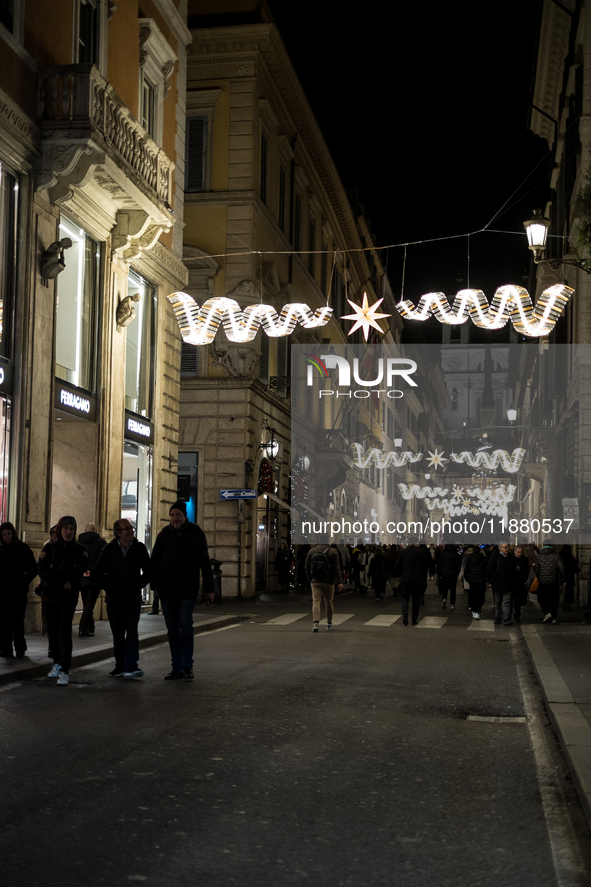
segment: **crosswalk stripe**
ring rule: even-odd
[[[400,619],[402,617],[399,615],[394,615],[380,614],[377,615],[367,622],[364,623],[364,625],[370,625],[383,626],[388,627]]]
[[[304,613],[288,613],[274,618],[262,624],[269,625],[285,625],[290,624],[309,615],[310,614]]]
[[[440,629],[447,621],[447,617],[425,617],[418,622],[417,628],[421,628]]]
[[[340,614],[335,613],[333,616],[333,625],[339,625],[343,623],[354,616],[356,614],[346,614],[338,613]],[[320,625],[326,626],[327,622],[326,617],[320,621]]]
[[[466,630],[493,631],[495,630],[494,620],[490,619],[484,619],[479,620],[473,620]]]

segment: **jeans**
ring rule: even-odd
[[[139,639],[138,628],[141,609],[141,602],[135,602],[128,604],[107,601],[107,613],[113,637],[114,656],[117,668],[129,673],[137,669],[139,658]]]
[[[47,617],[47,623],[49,643],[54,663],[59,664],[65,673],[69,673],[72,655],[72,623],[78,599],[58,602],[45,602],[45,610]]]
[[[320,621],[322,599],[324,598],[326,606],[326,617],[328,623],[332,623],[333,619],[334,605],[333,607],[334,591],[335,587],[333,583],[319,583],[312,581],[311,585],[313,600],[313,621]]]
[[[99,586],[95,582],[91,584],[81,587],[81,594],[83,605],[83,612],[80,619],[79,629],[80,633],[85,631],[94,633],[95,629],[95,625],[93,612],[100,590]]]
[[[486,590],[486,581],[482,582],[470,582],[470,586],[468,590],[468,600],[472,612],[480,614],[485,600]]]
[[[540,584],[537,591],[538,597],[538,601],[544,615],[551,614],[552,618],[558,619],[559,593],[559,584],[557,582],[550,584]]]
[[[14,642],[14,652],[23,654],[27,648],[24,632],[24,620],[27,602],[26,592],[20,594],[14,593],[2,601],[0,612],[0,655],[12,656]]]
[[[194,635],[193,626],[193,612],[195,604],[194,599],[173,600],[162,598],[160,600],[167,629],[171,656],[172,669],[179,670],[193,666]]]
[[[416,623],[419,612],[421,598],[424,593],[424,589],[422,583],[411,583],[402,581],[400,586],[401,590],[401,600],[403,613],[408,612],[409,600],[412,600],[412,622]]]
[[[493,597],[495,608],[495,620],[502,618],[504,622],[511,622],[511,589],[509,585],[500,584],[493,586]]]
[[[445,601],[449,591],[450,601],[450,605],[455,606],[456,600],[456,593],[457,577],[440,577],[438,585],[440,594]]]

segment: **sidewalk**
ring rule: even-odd
[[[52,661],[47,657],[48,641],[39,633],[26,635],[28,649],[25,657],[21,659],[12,659],[0,658],[0,685],[10,682],[45,676],[51,667]],[[113,656],[112,638],[109,622],[105,620],[95,622],[95,636],[90,638],[79,638],[77,626],[73,627],[73,647],[72,668],[107,659]],[[206,608],[199,607],[195,610],[193,618],[195,634],[244,621],[252,617],[246,613],[236,614],[226,614],[221,607]],[[139,629],[140,649],[145,649],[167,641],[167,634],[163,615],[154,616],[145,613],[140,616]]]
[[[545,700],[549,716],[556,732],[571,773],[582,807],[591,828],[591,625],[581,624],[583,610],[578,610],[578,622],[571,620],[554,625],[537,623],[522,625],[522,634]]]

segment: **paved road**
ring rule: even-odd
[[[590,883],[590,839],[551,729],[545,719],[518,630],[471,630],[471,620],[459,609],[434,628],[375,624],[374,616],[395,614],[395,606],[346,596],[336,603],[342,621],[333,632],[312,633],[308,604],[258,607],[252,620],[196,638],[196,682],[166,682],[161,679],[170,666],[166,646],[142,654],[145,677],[140,683],[111,679],[109,661],[73,671],[69,688],[43,678],[0,691],[0,783],[2,787],[0,854],[3,887],[63,887],[64,883],[123,886],[135,881],[163,885],[325,885],[497,887],[577,887]]]

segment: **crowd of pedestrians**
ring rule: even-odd
[[[77,522],[73,516],[63,516],[52,530],[36,562],[31,548],[19,539],[12,523],[0,524],[0,656],[7,660],[25,657],[27,646],[23,629],[29,585],[38,575],[40,580],[35,590],[41,596],[42,620],[48,636],[48,656],[54,661],[48,677],[57,679],[58,686],[68,686],[72,656],[72,624],[80,595],[83,607],[79,628],[80,637],[94,637],[93,611],[100,589],[104,589],[108,618],[113,638],[115,668],[109,673],[113,677],[137,679],[144,675],[139,665],[139,621],[142,603],[142,590],[150,584],[160,599],[167,629],[172,668],[164,680],[193,680],[193,610],[199,594],[201,576],[204,594],[211,603],[214,595],[214,579],[205,535],[200,527],[187,519],[185,502],[179,500],[170,507],[168,525],[159,533],[150,557],[145,545],[136,538],[131,522],[124,517],[114,522],[114,538],[109,542],[101,538],[91,523],[77,539]]]
[[[404,626],[409,624],[409,610],[412,624],[417,624],[420,608],[423,604],[429,578],[436,579],[442,608],[456,609],[458,582],[467,599],[467,605],[473,619],[480,621],[488,587],[491,592],[494,609],[494,623],[508,626],[521,621],[521,612],[528,599],[537,595],[543,622],[557,623],[561,591],[564,595],[562,609],[569,612],[573,609],[575,577],[580,571],[578,560],[572,553],[570,545],[563,545],[558,552],[551,541],[545,541],[541,547],[520,545],[513,547],[507,542],[483,545],[476,543],[460,546],[454,544],[424,545],[411,538],[407,544],[393,545],[363,544],[302,546],[298,554],[298,582],[303,585],[303,577],[311,587],[313,599],[313,631],[318,630],[321,599],[326,599],[328,629],[332,629],[333,600],[335,588],[345,580],[351,584],[355,593],[362,595],[373,593],[377,602],[383,601],[389,583],[394,597],[400,596]],[[585,621],[591,621],[591,606],[584,616]],[[591,598],[591,561],[589,575],[589,594]],[[321,558],[328,563],[321,569]]]

